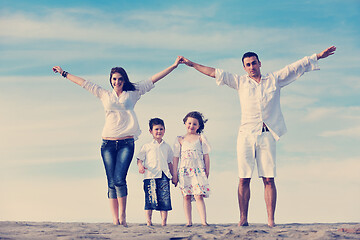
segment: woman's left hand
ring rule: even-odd
[[[58,73],[62,74],[63,71],[61,67],[59,66],[54,66],[52,69],[54,73]]]

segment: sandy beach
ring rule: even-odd
[[[299,224],[295,223],[291,224],[280,224],[273,228],[263,224],[253,224],[247,227],[239,227],[235,224],[212,224],[208,227],[204,227],[196,224],[190,228],[179,224],[171,224],[165,227],[156,224],[151,227],[141,224],[129,223],[129,227],[115,226],[110,223],[83,223],[43,222],[26,222],[2,221],[0,224],[0,239],[12,240],[19,239],[27,240],[32,239],[43,240],[59,239],[59,240],[82,239],[102,240],[107,239],[144,239],[151,240],[190,239],[194,240],[209,239],[307,239],[360,239],[360,223],[329,223]]]

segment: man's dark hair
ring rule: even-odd
[[[255,56],[259,62],[260,62],[257,54],[253,52],[247,52],[243,55],[242,59],[243,67],[244,65],[244,58],[252,57]]]
[[[154,125],[162,125],[165,129],[165,125],[163,120],[159,118],[153,118],[149,120],[149,126],[150,130],[152,130]]]

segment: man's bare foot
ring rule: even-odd
[[[349,233],[360,234],[360,228],[341,228],[337,230],[340,232],[344,232]]]
[[[249,226],[248,222],[246,221],[240,221],[238,224],[239,228],[241,226],[245,226],[243,227],[248,226]]]

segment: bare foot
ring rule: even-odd
[[[151,221],[147,221],[147,226],[153,226],[153,225]]]
[[[275,222],[273,220],[269,220],[268,222],[268,226],[272,228],[273,227],[275,227]]]
[[[211,226],[207,223],[202,223],[202,226]]]
[[[249,226],[248,222],[246,221],[242,222],[241,220],[238,224],[239,228],[241,225],[242,227]]]
[[[120,224],[121,225],[125,226],[123,227],[128,227],[127,222],[125,221],[121,221]]]
[[[339,232],[343,232],[350,233],[360,234],[360,228],[342,228],[338,229]]]
[[[114,219],[113,222],[114,225],[120,225],[119,219]]]

